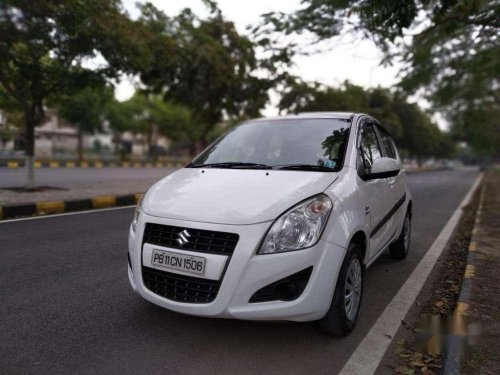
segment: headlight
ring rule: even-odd
[[[136,229],[136,225],[138,221],[139,215],[141,211],[142,205],[142,201],[145,194],[143,194],[139,199],[135,208],[134,217],[132,223],[132,229],[135,234]]]
[[[331,201],[325,194],[320,194],[298,204],[280,216],[272,225],[264,239],[258,252],[260,254],[267,254],[298,250],[313,246],[319,239],[328,219],[333,206]]]

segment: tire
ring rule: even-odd
[[[407,212],[403,225],[401,233],[395,242],[390,245],[389,250],[391,255],[394,259],[401,260],[406,258],[408,254],[410,245],[411,233],[411,216],[410,212]]]
[[[320,326],[324,332],[334,336],[345,336],[351,332],[356,326],[362,298],[364,275],[364,269],[361,248],[356,244],[351,244],[348,249],[338,277],[331,305],[327,313],[319,322]],[[351,310],[347,307],[349,290],[346,287],[348,279],[356,283],[355,287],[356,291],[351,294],[351,299],[352,303],[356,303],[355,311]],[[358,280],[355,275],[359,276]]]

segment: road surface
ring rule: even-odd
[[[0,373],[78,374],[127,374],[150,373],[181,374],[260,373],[335,373],[339,371],[430,246],[477,177],[478,172],[470,170],[411,173],[407,180],[414,197],[413,233],[410,254],[405,261],[395,262],[386,253],[367,271],[365,292],[358,326],[350,336],[340,339],[327,336],[313,323],[264,323],[192,317],[170,312],[150,304],[133,293],[128,284],[126,254],[128,228],[132,217],[132,208],[14,222],[0,223]]]

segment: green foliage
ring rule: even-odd
[[[424,157],[432,156],[441,157],[448,157],[453,153],[454,147],[451,139],[440,131],[436,124],[415,104],[409,103],[405,97],[400,94],[394,94],[386,89],[378,88],[367,90],[346,82],[341,88],[326,87],[316,83],[307,83],[299,81],[293,81],[286,89],[279,104],[280,111],[296,113],[314,111],[352,111],[370,114],[379,120],[383,125],[396,139],[400,147],[406,151],[407,156]]]
[[[163,100],[160,96],[148,95],[141,93],[136,93],[133,97],[126,101],[122,102],[112,102],[109,108],[108,118],[113,129],[120,131],[128,131],[145,134],[151,132],[153,126],[156,127],[159,133],[174,140],[181,140],[185,137],[189,138],[189,127],[192,126],[192,116],[190,110],[184,106]]]
[[[78,91],[72,92],[71,95],[62,96],[58,96],[55,103],[58,114],[64,119],[76,126],[78,139],[78,154],[79,160],[83,160],[83,134],[94,134],[95,132],[102,131],[102,127],[107,109],[108,104],[112,101],[114,93],[112,89],[106,86],[96,87],[87,86]]]
[[[83,89],[61,98],[56,105],[57,111],[60,116],[77,127],[79,132],[86,134],[92,134],[96,132],[101,131],[108,105],[113,99],[114,91],[108,87],[92,88],[94,87],[85,87]]]
[[[477,156],[482,159],[500,158],[500,108],[497,106],[489,106],[484,104],[478,108],[469,107],[460,112],[450,114],[453,123],[452,134],[456,140],[466,140],[469,145],[473,148]]]
[[[342,111],[367,113],[383,121],[385,127],[397,138],[401,137],[402,129],[401,122],[394,112],[393,95],[386,89],[378,88],[370,90],[366,90],[359,86],[354,85],[346,81],[340,88],[336,88],[323,86],[317,83],[307,83],[299,81],[291,84],[285,91],[279,105],[280,110],[286,110],[295,113],[313,111]]]
[[[435,109],[442,111],[451,124],[453,133],[458,140],[466,141],[481,157],[500,156],[500,124],[498,120],[500,112],[500,95],[498,89],[500,82],[500,1],[458,1],[443,4],[442,8],[430,16],[431,25],[414,37],[413,43],[404,49],[404,57],[410,67],[405,71],[402,86],[406,91],[412,93],[424,89],[423,94],[433,104]]]
[[[0,86],[0,114],[4,119],[4,123],[0,125],[0,142],[3,148],[7,142],[15,138],[18,133],[24,122],[23,114],[16,102],[10,98],[10,96],[5,93]]]
[[[127,101],[121,102],[114,100],[109,103],[107,107],[106,118],[109,122],[111,129],[120,133],[126,131],[139,134],[147,134],[149,144],[152,140],[151,137],[155,132],[164,136],[187,147],[194,145],[198,141],[200,128],[197,123],[190,109],[182,105],[167,101],[157,95],[149,95],[142,93],[137,93]]]
[[[11,139],[16,132],[13,128],[17,128],[17,133],[23,127],[24,123],[24,118],[22,108],[19,107],[18,103],[14,100],[0,86],[0,113],[6,120],[5,127],[9,129],[4,129],[4,133],[2,133],[2,137],[6,140]]]
[[[408,0],[356,0],[352,1],[338,0],[304,0],[300,2],[303,7],[290,14],[279,12],[274,12],[263,14],[263,23],[253,30],[257,33],[272,33],[299,34],[307,31],[313,34],[319,41],[332,38],[347,32],[354,32],[375,40],[380,46],[387,48],[389,42],[393,41],[402,34],[403,30],[411,26],[418,14],[418,10],[422,8],[422,1]]]
[[[134,117],[136,114],[137,109],[135,105],[129,101],[120,102],[115,99],[107,103],[106,111],[105,115],[106,119],[109,123],[110,128],[114,131],[118,133],[122,133],[128,131],[135,131],[135,126]]]
[[[210,15],[205,19],[198,18],[188,9],[183,10],[178,16],[171,18],[150,4],[142,5],[142,14],[138,22],[152,31],[151,40],[148,44],[152,50],[151,54],[156,57],[151,64],[140,68],[140,78],[150,91],[160,94],[167,100],[191,108],[198,131],[191,133],[191,138],[198,137],[197,141],[206,144],[213,129],[222,121],[243,116],[257,117],[268,100],[267,90],[273,85],[272,80],[263,78],[257,72],[261,65],[255,54],[255,44],[248,38],[239,34],[233,23],[224,18],[213,2],[209,3]]]
[[[54,94],[63,95],[107,78],[116,77],[123,71],[148,59],[147,51],[139,41],[142,31],[139,25],[134,25],[123,10],[118,0],[68,0],[64,1],[46,0],[29,1],[23,0],[3,0],[0,4],[0,85],[10,98],[15,101],[24,114],[28,179],[27,188],[34,188],[34,176],[32,172],[32,157],[34,153],[34,127],[40,124],[43,118],[45,101]],[[90,70],[83,67],[82,62],[99,55],[103,56],[107,63]]]
[[[63,2],[44,0],[37,1],[7,0],[0,5],[0,83],[7,94],[18,103],[20,107],[34,117],[32,121],[36,124],[40,123],[43,113],[43,101],[53,93],[63,93],[99,80],[103,77],[115,77],[128,63],[126,56],[133,56],[134,43],[125,43],[125,36],[119,33],[126,26],[132,26],[116,0],[81,1],[71,0]],[[102,54],[108,63],[91,71],[82,68],[81,64],[84,59],[95,57],[98,53]],[[125,46],[129,52],[124,55]]]
[[[353,1],[333,0],[303,0],[301,8],[290,14],[275,12],[264,15],[263,22],[253,31],[258,35],[267,34],[279,39],[276,34],[298,34],[308,31],[319,41],[333,38],[348,32],[374,40],[386,53],[386,63],[397,57],[406,67],[402,73],[401,87],[408,93],[416,93],[428,99],[435,111],[441,111],[450,122],[454,133],[482,154],[497,155],[500,145],[497,138],[489,135],[500,133],[500,124],[491,119],[498,118],[500,99],[498,92],[500,72],[500,2],[496,0],[441,0],[437,1],[415,0],[357,0]]]
[[[182,144],[190,146],[195,144],[198,139],[200,139],[200,127],[192,113],[191,109],[182,105],[167,101],[157,96],[150,100],[151,110],[151,119],[158,127],[159,133],[169,138],[173,141]]]

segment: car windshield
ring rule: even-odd
[[[286,119],[282,120],[259,121],[251,122],[236,126],[198,156],[188,167],[232,168],[247,169],[281,169],[319,171],[338,171],[342,166],[345,150],[347,143],[350,121],[341,119]]]

